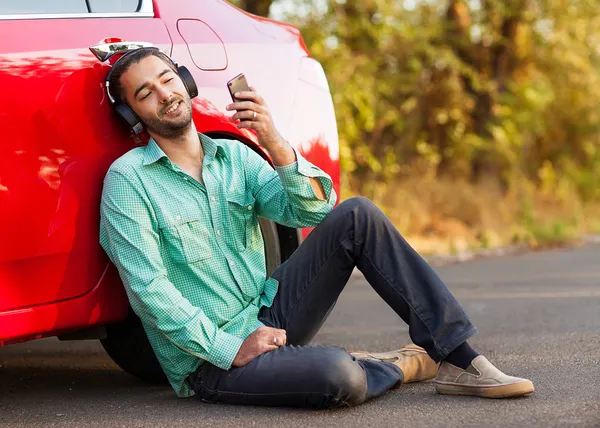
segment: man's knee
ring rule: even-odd
[[[333,211],[337,211],[339,215],[345,216],[347,214],[352,214],[359,217],[368,217],[373,214],[377,214],[381,213],[380,209],[370,200],[368,198],[361,196],[357,197],[353,197],[346,200],[339,204],[339,206]]]
[[[317,369],[318,373],[315,373],[322,379],[325,394],[332,398],[331,407],[347,405],[356,405],[362,403],[365,399],[367,392],[367,387],[366,374],[360,365],[343,349],[331,347],[327,349],[323,356],[323,360]]]

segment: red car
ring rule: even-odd
[[[128,150],[147,141],[143,134],[132,138],[113,115],[102,83],[111,64],[98,58],[123,46],[120,40],[150,43],[162,49],[192,72],[201,93],[194,101],[194,120],[199,130],[208,135],[236,139],[263,154],[253,133],[239,130],[229,121],[225,106],[231,101],[225,82],[242,72],[267,101],[279,131],[312,162],[330,174],[339,194],[339,153],[334,108],[322,66],[310,56],[297,28],[248,14],[221,0],[3,0],[0,4],[0,85],[5,99],[0,108],[0,127],[3,136],[0,145],[0,346],[56,335],[61,339],[100,339],[109,355],[126,371],[148,381],[165,379],[138,320],[131,310],[117,272],[99,245],[99,204],[104,175],[112,162]],[[262,225],[269,271],[292,253],[305,233],[265,221]]]

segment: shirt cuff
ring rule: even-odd
[[[322,185],[326,195],[326,201],[329,201],[332,192],[333,184],[329,175],[308,161],[298,152],[296,148],[293,149],[296,155],[296,162],[283,166],[275,166],[275,169],[279,176],[284,189],[293,189],[298,193],[304,196],[314,196],[314,192],[310,183],[306,178],[318,178]]]
[[[238,337],[225,332],[221,330],[217,330],[216,338],[213,345],[210,353],[208,356],[208,361],[212,364],[224,370],[229,370],[244,340]]]
[[[259,309],[264,306],[271,307],[278,290],[279,286],[279,281],[272,277],[265,281],[263,288],[263,292],[260,297],[260,304]]]

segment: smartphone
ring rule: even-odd
[[[242,73],[227,82],[227,86],[233,101],[236,102],[243,101],[234,97],[235,92],[250,91],[250,88],[243,73]]]

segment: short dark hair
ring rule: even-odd
[[[115,100],[125,102],[125,99],[122,85],[120,80],[123,74],[129,69],[131,65],[138,63],[143,59],[150,56],[155,56],[161,59],[175,72],[177,72],[177,68],[173,61],[163,52],[156,48],[141,48],[128,52],[115,63],[111,71],[111,75],[109,81],[110,93]]]

